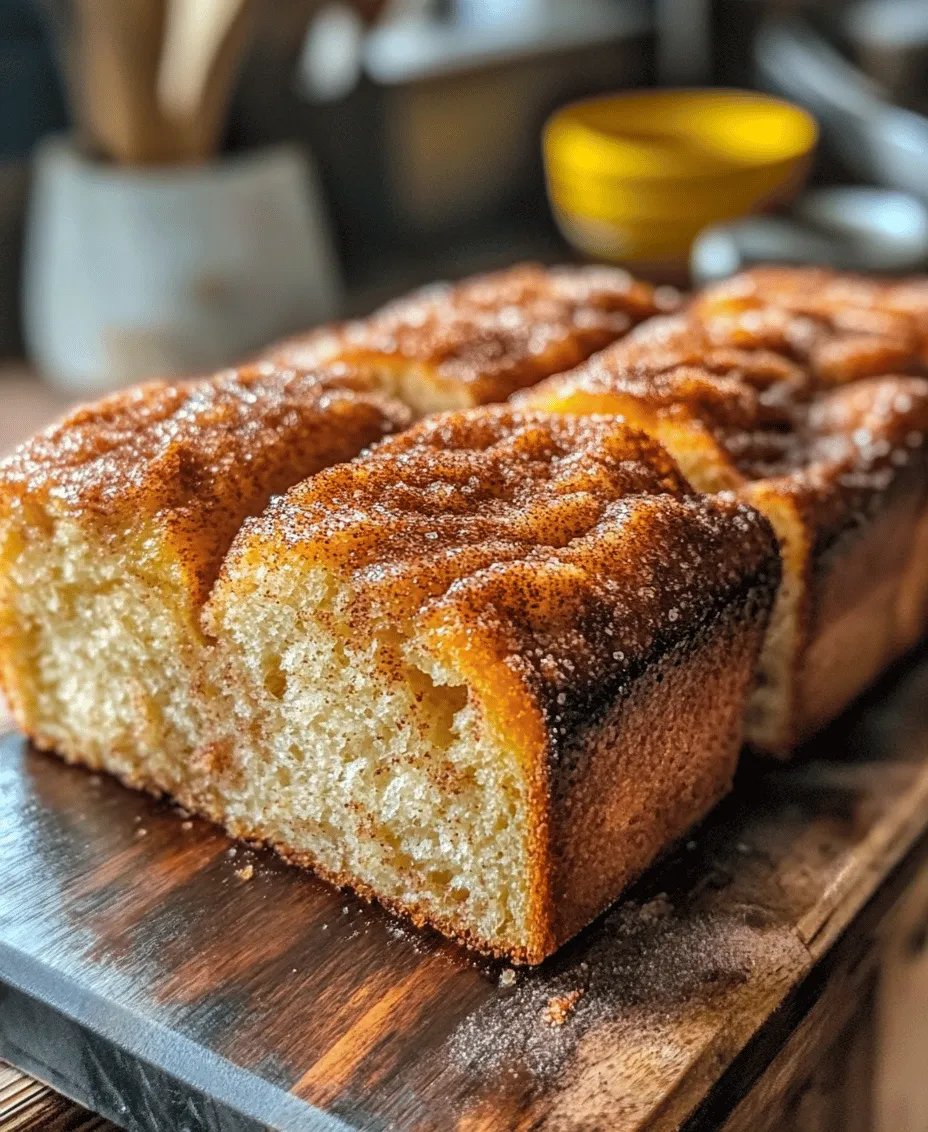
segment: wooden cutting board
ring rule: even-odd
[[[0,1056],[128,1128],[154,1130],[535,1128],[624,1130],[717,1127],[765,1069],[822,989],[816,973],[838,937],[904,858],[925,857],[928,822],[928,652],[900,668],[791,767],[745,763],[735,793],[705,825],[645,877],[625,899],[539,970],[514,973],[502,964],[479,961],[260,852],[233,845],[218,829],[31,750],[16,736],[0,740]]]
[[[108,1121],[81,1108],[42,1085],[0,1063],[0,1132],[114,1132],[115,1126]]]

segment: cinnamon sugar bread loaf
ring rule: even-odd
[[[928,614],[928,382],[915,375],[860,379],[892,369],[920,373],[928,357],[925,283],[885,284],[824,272],[757,270],[704,293],[685,311],[650,319],[678,302],[611,269],[525,267],[411,295],[363,321],[313,333],[272,349],[265,361],[200,382],[154,383],[78,411],[0,465],[0,679],[22,728],[41,746],[141,787],[165,792],[239,835],[269,842],[289,858],[488,952],[537,963],[590,920],[729,788],[745,719],[754,745],[781,753],[826,721],[924,630]],[[408,429],[411,415],[464,406]],[[472,408],[516,393],[514,405]]]
[[[206,381],[145,385],[75,411],[0,464],[0,682],[20,726],[38,744],[76,762],[112,772],[130,784],[175,792],[187,791],[197,771],[193,753],[204,742],[204,714],[216,693],[206,660],[209,650],[199,627],[199,614],[226,552],[245,517],[261,512],[272,495],[330,464],[355,456],[361,449],[407,423],[407,411],[370,391],[368,380],[296,375],[267,365],[229,371]]]
[[[290,490],[238,534],[204,612],[205,629],[222,644],[233,708],[207,809],[236,833],[269,841],[289,857],[479,948],[520,961],[538,962],[608,905],[633,877],[728,790],[740,745],[740,722],[780,571],[775,541],[767,522],[743,503],[694,495],[660,446],[618,422],[521,413],[500,407],[441,415],[385,442],[357,461],[330,469]]]
[[[516,399],[525,407],[574,414],[615,414],[662,442],[696,490],[731,491],[763,512],[777,532],[784,564],[783,579],[758,671],[758,681],[746,722],[747,738],[760,748],[783,754],[835,715],[924,632],[928,599],[928,477],[925,442],[928,425],[928,381],[904,377],[865,380],[816,393],[817,382],[787,360],[760,351],[708,346],[673,322],[613,346],[571,373],[553,378]]]
[[[399,397],[418,414],[506,400],[510,394],[549,375],[570,368],[626,333],[632,326],[657,313],[677,308],[680,298],[672,288],[654,288],[637,281],[619,268],[566,266],[550,268],[525,263],[500,272],[474,277],[453,285],[433,285],[387,305],[367,319],[312,332],[276,346],[267,356],[280,365],[311,368],[321,363],[340,362],[375,376],[389,393]]]

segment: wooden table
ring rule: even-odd
[[[414,1050],[416,1026],[448,1029],[455,1057],[433,1056],[431,1084],[421,1086],[450,1129],[549,1128],[581,1132],[724,1128],[725,1132],[926,1132],[928,1130],[928,651],[889,677],[795,767],[761,768],[747,763],[734,796],[683,846],[648,874],[620,906],[538,973],[521,977],[515,990],[499,993],[495,968],[469,969],[457,953],[429,937],[399,932],[378,912],[364,910],[263,856],[257,858],[255,878],[239,895],[221,897],[235,878],[221,836],[197,822],[192,841],[184,844],[186,877],[205,866],[213,898],[227,901],[231,974],[248,953],[241,953],[233,909],[244,901],[269,917],[270,927],[291,922],[287,943],[297,964],[351,920],[342,946],[350,961],[382,962],[381,982],[342,972],[350,1002],[358,1001],[340,1037],[334,1031],[315,1054],[298,1030],[301,1010],[285,1019],[290,993],[279,1004],[265,1037],[252,1045],[282,1074],[289,1042],[306,1047],[309,1065],[293,1088],[314,1106],[360,1095],[384,1105],[384,1112],[425,1112],[410,1100],[409,1054],[393,1060],[398,1041]],[[28,755],[28,774],[43,803],[96,823],[113,845],[135,836],[134,813],[149,834],[130,858],[146,871],[165,852],[176,852],[177,818],[153,803],[105,782],[89,790],[86,776],[39,755]],[[0,1067],[0,1131],[99,1132],[114,1127],[14,1071]],[[491,1076],[502,1047],[519,1053],[512,1080],[477,1103],[468,1057]],[[54,400],[28,386],[0,386],[0,446],[11,439],[4,399],[15,389],[21,419],[40,417]],[[197,962],[195,939],[185,962],[203,981],[201,1012],[215,1015],[228,988],[211,984],[212,965]],[[543,1020],[543,1006],[574,982],[584,992],[556,1032]],[[120,932],[137,939],[146,922],[134,920],[132,903],[116,902]],[[157,900],[171,900],[165,876],[169,857],[155,871],[159,890],[147,896],[148,915],[157,915]],[[274,931],[261,941],[263,970],[277,962]],[[293,933],[292,922],[283,920],[290,901],[305,917],[306,931]],[[168,981],[153,1001],[182,992],[174,1009],[185,1009],[186,991]],[[236,991],[250,1020],[248,995],[262,994],[250,981]],[[399,1118],[380,1127],[432,1127]],[[432,1001],[431,986],[453,988]]]
[[[0,1129],[4,1132],[115,1132],[115,1126],[7,1066],[0,1064]]]

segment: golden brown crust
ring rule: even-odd
[[[544,721],[552,789],[559,790],[575,771],[570,759],[583,756],[585,734],[599,727],[619,697],[672,648],[698,647],[699,632],[752,588],[766,595],[779,579],[774,543],[769,528],[756,512],[734,501],[646,494],[628,496],[604,507],[588,529],[552,546],[536,546],[521,559],[494,563],[462,578],[421,611],[425,631],[443,646],[458,649],[458,663],[468,665],[479,683],[481,672],[499,664],[516,672]]]
[[[622,340],[605,350],[603,359],[608,369],[625,371],[640,376],[654,376],[683,366],[700,368],[715,376],[736,376],[759,391],[800,390],[810,386],[810,376],[803,366],[777,350],[748,342],[743,346],[715,342],[690,312],[650,319],[639,325]]]
[[[745,604],[734,600],[713,619],[694,627],[688,639],[671,645],[650,664],[598,724],[586,733],[584,759],[566,759],[558,776],[560,789],[554,812],[552,844],[556,891],[554,940],[563,942],[586,924],[592,912],[602,907],[711,809],[730,789],[742,741],[741,714],[754,679],[755,665],[766,622]]]
[[[407,617],[455,582],[497,563],[567,546],[601,521],[610,503],[640,495],[686,495],[690,492],[666,452],[641,434],[606,421],[581,421],[521,413],[503,406],[435,416],[380,445],[362,463],[339,466],[292,489],[257,519],[247,522],[228,559],[234,569],[239,556],[301,553],[307,560],[321,560],[350,573],[361,604],[381,615]]]
[[[924,379],[900,376],[866,379],[824,392],[788,370],[786,381],[763,362],[755,369],[751,352],[741,359],[728,351],[667,352],[660,340],[626,340],[609,347],[574,370],[555,376],[512,398],[515,405],[538,410],[618,415],[660,437],[664,425],[703,431],[714,440],[714,458],[726,466],[732,486],[762,479],[793,475],[799,491],[842,488],[855,474],[860,485],[883,491],[913,460],[913,435],[922,433],[926,422],[924,399],[928,384]],[[695,483],[697,490],[710,490],[707,484]]]
[[[537,962],[592,918],[662,847],[708,809],[729,784],[738,747],[738,720],[780,574],[772,529],[757,512],[734,500],[693,496],[664,451],[639,433],[611,420],[522,413],[501,406],[439,416],[385,442],[359,461],[332,469],[295,488],[242,528],[206,612],[207,622],[251,582],[255,564],[273,572],[276,562],[320,563],[350,582],[351,602],[338,606],[355,642],[395,625],[442,666],[459,673],[492,726],[514,743],[530,787],[532,887],[529,939],[506,949],[514,958]],[[720,696],[710,712],[713,731],[689,730],[707,743],[689,760],[668,741],[665,723],[672,713],[683,731],[701,669]],[[699,663],[722,638],[730,675],[721,681],[715,649],[710,674]],[[648,743],[628,742],[630,720],[640,729],[642,709],[654,725]],[[613,800],[584,809],[590,791],[607,782],[616,787]],[[622,810],[634,834],[622,833]]]
[[[475,277],[457,284],[431,286],[387,305],[368,319],[283,342],[268,355],[280,364],[307,366],[338,359],[356,367],[380,371],[393,365],[412,363],[421,367],[428,381],[444,392],[449,407],[504,401],[512,392],[574,365],[616,339],[642,320],[677,306],[680,299],[671,289],[654,289],[614,267],[545,267],[526,263],[499,273]]]
[[[789,491],[806,496],[810,522],[816,533],[814,558],[820,564],[845,530],[853,529],[893,500],[896,493],[913,491],[920,496],[925,488],[928,424],[928,381],[918,378],[890,377],[871,379],[844,386],[810,400],[802,418],[804,466],[793,471]]]
[[[814,592],[819,577],[831,574],[846,542],[883,511],[893,508],[901,496],[908,495],[920,502],[926,490],[928,473],[928,381],[920,378],[888,377],[863,380],[826,392],[794,407],[793,437],[788,460],[770,476],[747,477],[757,481],[747,493],[752,500],[760,492],[790,500],[798,510],[809,533],[810,559],[809,589]],[[843,578],[843,591],[850,600],[854,581],[867,585],[867,579]],[[813,601],[817,619],[828,621],[829,611]]]
[[[767,348],[802,361],[820,381],[830,384],[885,374],[921,374],[928,370],[928,278],[891,281],[816,268],[764,267],[747,271],[703,291],[692,304],[691,315],[709,339],[717,345]]]
[[[667,352],[667,340],[680,341],[679,325],[668,334],[635,335],[611,347],[572,372],[552,378],[514,399],[523,405],[560,412],[616,414],[663,442],[696,488],[707,491],[731,489],[767,515],[778,529],[790,584],[787,604],[791,638],[789,672],[782,674],[780,718],[775,737],[772,723],[748,727],[759,744],[782,752],[827,721],[919,636],[925,624],[928,584],[914,557],[928,490],[928,456],[924,450],[928,418],[928,381],[913,376],[864,379],[821,392],[816,382],[765,380],[739,362],[727,371],[716,356],[714,372],[696,365],[675,365],[682,352]],[[652,355],[638,337],[656,344]]]
[[[37,435],[0,464],[0,504],[9,508],[22,504],[55,515],[74,515],[98,526],[101,536],[127,530],[147,519],[161,524],[179,549],[195,605],[203,601],[225,553],[245,517],[260,512],[274,494],[331,463],[353,458],[359,451],[409,422],[407,411],[377,394],[370,380],[353,374],[299,373],[264,363],[223,372],[208,379],[178,383],[154,382],[118,393],[73,411],[59,423]]]
[[[779,474],[802,461],[804,450],[799,428],[802,402],[779,388],[769,397],[738,375],[721,376],[696,366],[682,366],[652,375],[611,369],[609,358],[598,358],[570,373],[557,376],[530,391],[517,403],[538,409],[564,413],[613,414],[644,430],[669,448],[698,489],[711,491],[737,487],[748,480]],[[701,462],[701,474],[693,474],[692,460],[685,458],[687,448]]]
[[[926,590],[916,536],[928,505],[928,380],[900,377],[865,380],[836,389],[812,400],[805,415],[806,463],[789,474],[751,484],[742,494],[756,506],[791,507],[805,533],[801,646],[797,656],[796,699],[791,730],[783,746],[804,738],[829,721],[903,651],[912,646],[924,631]],[[903,604],[911,591],[920,609],[909,626]]]
[[[360,461],[334,467],[292,489],[258,518],[247,521],[229,554],[223,574],[235,576],[231,587],[248,584],[249,565],[298,555],[305,563],[321,562],[352,580],[354,630],[371,632],[386,616],[398,622],[415,616],[424,631],[452,639],[454,625],[462,627],[470,647],[478,622],[481,645],[498,659],[510,657],[524,683],[563,731],[590,721],[613,698],[616,687],[648,663],[656,641],[689,632],[749,578],[769,569],[770,531],[758,514],[732,501],[694,497],[665,451],[638,431],[606,418],[575,418],[520,412],[503,406],[439,415],[383,443]],[[618,610],[621,614],[622,648],[614,643]]]

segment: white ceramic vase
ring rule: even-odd
[[[24,262],[24,326],[30,358],[56,385],[75,395],[90,395],[154,375],[209,371],[237,360],[284,333],[333,317],[341,297],[338,270],[316,181],[304,155],[294,148],[277,147],[199,167],[141,170],[104,165],[80,155],[67,139],[47,140],[37,152]]]

